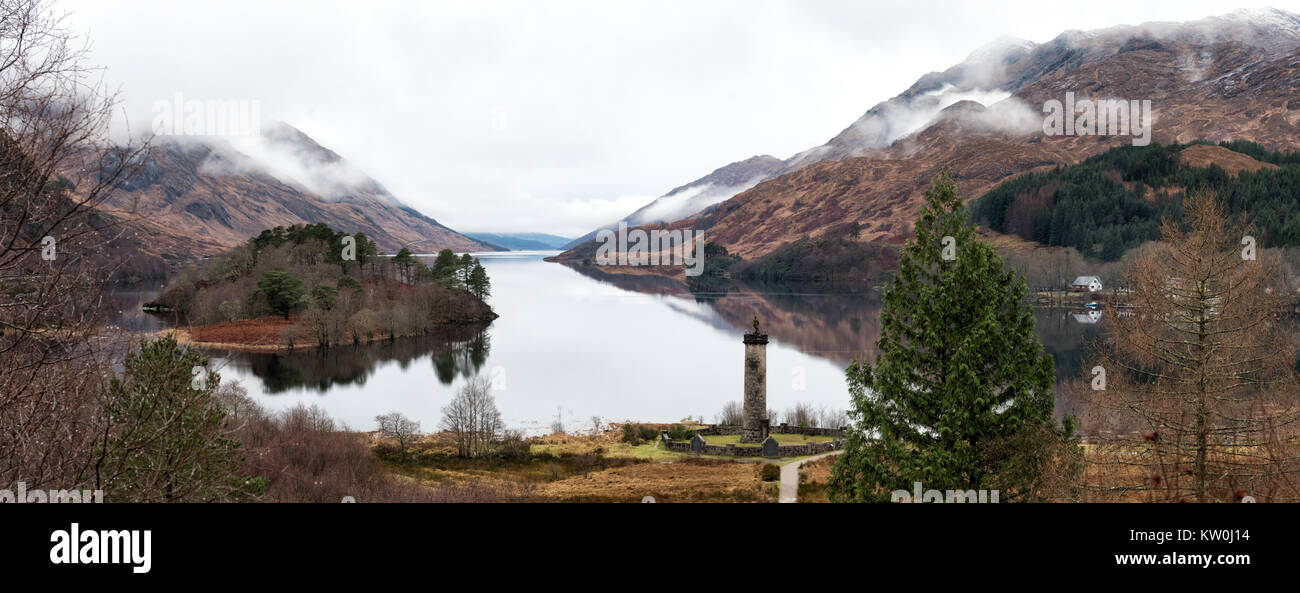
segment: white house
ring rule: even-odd
[[[1071,288],[1075,290],[1084,290],[1092,292],[1102,291],[1103,287],[1099,277],[1095,276],[1080,276],[1075,279],[1071,285]]]

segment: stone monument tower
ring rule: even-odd
[[[769,435],[769,420],[766,416],[766,346],[768,342],[768,336],[760,331],[759,320],[755,315],[753,322],[754,332],[744,334],[743,340],[745,347],[744,379],[743,424],[740,443],[760,443]]]

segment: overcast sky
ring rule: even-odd
[[[1044,43],[1066,29],[1089,29],[1157,20],[1186,21],[1229,12],[1242,6],[1211,0],[1088,2],[1003,1],[991,6],[967,2],[758,1],[748,0],[530,2],[193,0],[184,1],[64,0],[58,6],[71,11],[69,25],[92,42],[94,62],[107,68],[107,81],[120,89],[133,126],[147,129],[154,101],[182,92],[186,99],[260,100],[263,118],[285,120],[362,168],[405,202],[459,231],[537,231],[576,236],[627,214],[670,189],[735,160],[766,153],[782,158],[828,140],[876,103],[898,94],[926,72],[947,69],[978,47],[1004,34]],[[1300,13],[1300,0],[1284,0],[1271,6]]]

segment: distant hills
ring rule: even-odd
[[[478,241],[513,251],[551,251],[561,249],[574,239],[542,233],[487,233],[467,232],[465,235]]]
[[[762,258],[801,239],[849,235],[861,243],[897,244],[907,237],[931,179],[940,171],[951,171],[963,196],[970,199],[1025,173],[1048,171],[1133,142],[1128,135],[1044,135],[1042,127],[1044,102],[1063,99],[1066,92],[1095,99],[1151,100],[1155,119],[1153,141],[1164,144],[1251,140],[1270,150],[1300,150],[1300,21],[1300,16],[1275,9],[1244,10],[1186,23],[1150,23],[1089,31],[1067,30],[1043,45],[1016,39],[998,39],[945,71],[926,74],[903,93],[876,106],[824,145],[808,149],[776,165],[768,160],[741,185],[758,182],[687,217],[652,224],[704,231],[708,240],[747,260]],[[579,248],[558,258],[574,260],[591,249]]]
[[[456,232],[399,200],[380,183],[294,127],[280,122],[264,127],[261,137],[231,141],[215,138],[157,137],[143,157],[140,166],[99,209],[105,214],[130,221],[130,232],[148,254],[167,259],[185,259],[214,254],[237,245],[264,229],[295,224],[324,223],[336,229],[367,234],[381,249],[391,253],[408,246],[412,251],[433,252],[446,248],[456,251],[490,251],[500,249]]]

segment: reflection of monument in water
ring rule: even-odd
[[[761,332],[758,317],[754,316],[753,332],[744,334],[745,353],[744,374],[743,425],[740,442],[745,443],[760,443],[769,436],[770,420],[767,416],[766,399],[766,346],[768,342],[768,336]]]

